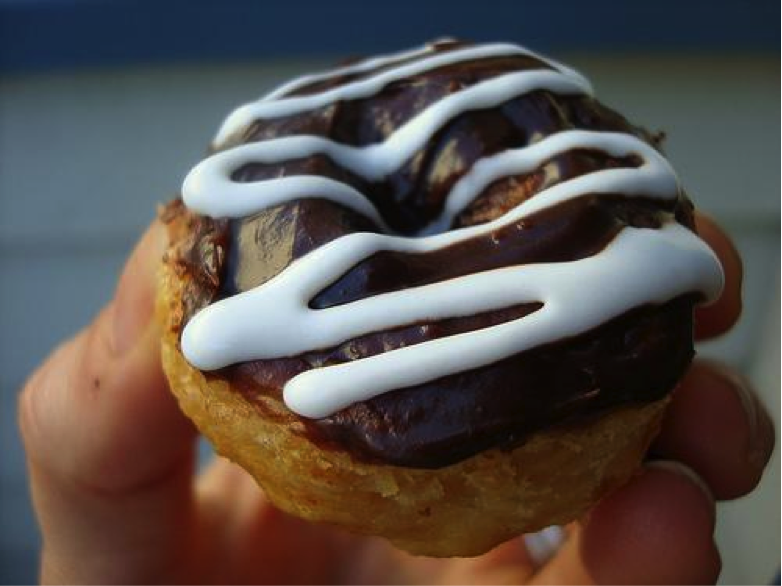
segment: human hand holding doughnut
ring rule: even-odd
[[[511,541],[480,558],[444,560],[416,558],[393,549],[384,540],[362,538],[289,517],[270,506],[248,474],[219,459],[200,478],[193,475],[195,433],[168,391],[159,363],[159,332],[152,318],[155,273],[163,248],[163,231],[157,223],[149,230],[129,260],[113,300],[86,329],[60,347],[29,380],[20,398],[20,422],[27,454],[34,503],[43,535],[42,582],[80,583],[197,582],[369,582],[690,583],[715,581],[721,564],[713,542],[714,504],[703,485],[719,500],[745,495],[757,484],[774,446],[771,419],[746,385],[721,366],[696,361],[675,395],[651,454],[676,465],[647,466],[640,475],[602,501],[581,524],[574,525],[563,548],[546,564],[536,569],[519,539]],[[740,315],[741,264],[727,237],[707,219],[698,218],[699,232],[719,256],[726,273],[726,286],[717,304],[696,310],[696,325],[701,338],[727,331]]]
[[[559,561],[576,552],[591,575],[601,581],[601,557],[633,560],[632,547],[640,545],[639,558],[671,538],[655,529],[665,516],[633,517],[623,525],[622,505],[597,502],[628,481],[619,495],[680,468],[660,464],[638,476],[638,466],[660,427],[669,394],[691,364],[693,303],[718,299],[725,281],[718,257],[696,234],[692,206],[660,149],[659,139],[595,100],[590,82],[574,70],[507,42],[476,46],[443,39],[411,51],[376,57],[295,80],[230,114],[215,138],[211,155],[187,174],[181,197],[161,213],[170,243],[161,265],[157,299],[163,368],[181,409],[222,454],[244,467],[263,489],[264,497],[219,466],[159,514],[170,534],[153,532],[144,524],[116,549],[139,553],[137,568],[172,579],[244,581],[255,562],[271,581],[432,580],[420,571],[457,572],[440,580],[464,580],[469,568],[493,582],[501,571],[533,571],[544,581],[577,579],[546,574],[575,564]],[[297,516],[384,538],[407,552],[438,557],[477,556],[525,532],[572,521],[595,509],[550,565],[518,543],[500,547],[481,561],[441,564],[392,555],[388,545],[293,521],[261,500]],[[106,498],[150,489],[166,469],[137,444],[155,437],[156,418],[139,404],[123,405],[145,428],[118,438],[120,447],[141,455],[148,482],[127,483],[131,468],[120,458],[86,459],[106,480],[76,485]],[[120,286],[109,349],[126,357],[134,328],[122,306],[145,301]],[[658,443],[660,451],[687,461],[700,449],[683,449],[675,406]],[[691,568],[717,559],[709,545],[687,552]],[[188,451],[188,442],[165,441],[166,462]],[[100,376],[92,377],[94,402],[113,396]],[[84,444],[98,445],[100,427],[82,426]],[[705,318],[705,332],[731,324],[734,314],[721,324]],[[71,522],[90,529],[94,515],[85,513]],[[175,480],[188,488],[187,467],[178,466]],[[96,558],[109,569],[122,568],[109,555]],[[670,519],[675,522],[700,510],[696,505]],[[133,518],[149,516],[149,510],[131,508]]]

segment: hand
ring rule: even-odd
[[[744,381],[721,366],[697,361],[677,391],[651,454],[664,461],[647,465],[639,476],[601,502],[586,518],[568,528],[569,539],[550,561],[538,568],[518,538],[479,558],[444,560],[416,558],[393,549],[383,539],[354,537],[331,527],[306,523],[273,509],[246,473],[219,458],[199,479],[194,476],[195,430],[179,411],[162,374],[158,356],[159,333],[152,317],[155,270],[164,246],[163,229],[156,223],[145,235],[128,262],[114,299],[89,327],[57,349],[28,382],[19,400],[20,422],[28,461],[34,504],[43,535],[41,578],[42,582],[93,583],[185,582],[246,583],[252,582],[601,583],[696,583],[716,581],[721,564],[713,539],[715,499],[731,499],[753,490],[772,452],[774,439],[771,420]],[[727,275],[726,289],[718,303],[697,311],[698,336],[715,336],[734,324],[740,312],[741,263],[731,244],[713,223],[700,217],[698,229],[722,259]]]

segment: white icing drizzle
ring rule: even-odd
[[[417,238],[371,233],[350,233],[314,250],[259,287],[215,303],[193,317],[182,333],[182,350],[190,363],[205,371],[244,361],[280,358],[337,345],[362,335],[415,323],[476,314],[531,302],[542,303],[541,309],[519,319],[337,365],[309,370],[289,380],[283,394],[288,408],[305,417],[323,418],[349,405],[387,392],[489,364],[525,350],[586,332],[635,307],[664,302],[689,292],[702,292],[708,300],[718,296],[723,284],[722,270],[714,253],[697,236],[671,219],[659,229],[624,228],[602,252],[577,261],[505,267],[375,296],[316,311],[308,306],[311,299],[354,266],[380,251],[424,253],[488,234],[539,211],[587,194],[614,194],[670,200],[678,198],[679,184],[668,162],[649,145],[627,133],[566,130],[523,148],[506,150],[478,161],[452,188],[441,215]],[[367,198],[350,186],[322,176],[283,177],[248,183],[232,182],[231,173],[249,162],[276,163],[320,153],[368,181],[378,181],[400,168],[446,123],[467,110],[492,107],[538,88],[562,94],[592,92],[588,82],[568,68],[548,61],[555,68],[508,73],[476,84],[441,99],[396,130],[385,142],[361,147],[346,146],[318,136],[294,136],[241,145],[208,158],[193,169],[183,184],[183,199],[190,209],[214,217],[239,217],[304,197],[326,198],[368,216],[385,229],[382,219]],[[391,81],[447,64],[499,55],[532,53],[515,46],[497,44],[450,51],[428,57],[426,48],[371,60],[328,73],[298,79],[228,117],[216,139],[218,143],[258,118],[268,118],[306,111],[337,101],[373,95]],[[563,181],[541,192],[490,223],[444,232],[455,216],[496,179],[528,173],[556,155],[575,149],[596,149],[615,157],[637,156],[642,163],[636,168],[605,169]],[[394,67],[352,83],[305,97],[279,98],[283,94],[318,80],[348,73],[363,72],[421,55],[420,59]]]
[[[304,96],[285,97],[273,100],[263,99],[241,106],[232,112],[226,119],[214,139],[214,143],[218,145],[256,120],[289,116],[322,107],[343,100],[352,100],[369,97],[378,93],[384,87],[394,81],[400,80],[438,68],[457,63],[492,57],[524,55],[536,58],[554,68],[558,79],[568,78],[570,85],[578,86],[586,93],[591,93],[591,86],[586,78],[574,70],[515,45],[503,43],[498,43],[448,51],[440,53],[434,53],[430,56],[323,92]],[[519,90],[517,96],[530,90]],[[556,89],[543,86],[535,89]],[[492,107],[488,105],[469,108]]]
[[[511,72],[479,83],[443,98],[400,127],[384,142],[361,147],[344,145],[319,136],[291,136],[242,145],[216,154],[199,163],[186,177],[183,186],[183,199],[188,208],[202,214],[218,217],[241,217],[283,202],[313,196],[332,199],[378,220],[378,216],[367,210],[368,200],[348,185],[318,176],[275,179],[251,183],[238,183],[231,180],[231,172],[248,163],[276,163],[323,153],[344,168],[371,181],[380,180],[397,170],[419,150],[448,121],[468,110],[494,107],[515,97],[538,89],[546,89],[555,92],[577,94],[586,89],[583,85],[551,70]]]
[[[267,101],[277,99],[311,84],[335,79],[341,76],[364,73],[404,61],[419,57],[431,52],[434,46],[440,43],[452,41],[452,39],[444,37],[425,44],[421,47],[381,56],[364,59],[350,65],[331,69],[321,73],[304,75],[283,84],[264,96],[262,100]]]

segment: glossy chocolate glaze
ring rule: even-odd
[[[361,458],[404,466],[434,468],[445,466],[492,447],[513,447],[533,432],[553,425],[572,423],[621,405],[657,400],[673,388],[692,358],[692,295],[655,307],[639,308],[581,336],[521,353],[497,363],[411,388],[395,390],[317,421],[303,420],[305,433],[325,448],[344,449]],[[450,188],[482,156],[532,143],[553,132],[571,128],[631,132],[654,144],[652,137],[589,97],[561,97],[539,90],[492,109],[467,112],[448,123],[419,153],[383,182],[369,184],[320,156],[273,165],[249,164],[233,173],[236,181],[251,181],[284,174],[321,174],[349,183],[368,196],[394,231],[412,235],[436,217]],[[558,205],[491,234],[427,254],[379,253],[359,264],[314,297],[310,306],[320,309],[384,292],[402,289],[502,266],[578,259],[600,252],[624,226],[655,227],[671,213],[683,224],[692,227],[692,208],[684,195],[673,205],[614,194],[588,197]],[[178,266],[191,276],[185,291],[182,325],[196,311],[214,300],[256,287],[314,248],[353,231],[378,231],[370,220],[326,200],[304,199],[239,220],[218,221],[192,216],[177,203],[169,208],[169,215],[188,218],[191,233],[181,245]],[[363,145],[380,141],[427,106],[459,88],[513,70],[540,67],[540,63],[526,56],[488,59],[443,68],[390,84],[374,98],[333,104],[313,112],[253,124],[243,136],[232,138],[227,145],[301,133],[325,136],[348,144]],[[413,324],[347,341],[339,346],[284,359],[237,364],[208,375],[226,380],[262,411],[269,400],[280,401],[284,382],[307,369],[343,362],[514,319],[536,310],[540,305],[528,304],[475,316]],[[493,183],[455,219],[453,228],[489,221],[555,183],[602,168],[638,166],[633,158],[613,159],[598,151],[574,150],[551,159],[533,172]],[[325,89],[324,83],[299,90],[301,94]],[[334,85],[346,82],[347,78],[327,82]]]

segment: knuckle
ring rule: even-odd
[[[56,348],[38,369],[31,374],[19,393],[17,399],[17,420],[21,437],[29,459],[45,465],[46,454],[51,451],[51,446],[57,446],[68,440],[67,426],[75,420],[69,417],[72,404],[78,405],[85,394],[94,393],[101,385],[101,373],[108,361],[109,341],[104,310],[92,324]]]
[[[44,408],[45,404],[52,399],[52,372],[61,370],[63,362],[67,362],[67,357],[71,352],[74,340],[62,344],[54,350],[48,359],[36,370],[30,376],[17,397],[17,419],[23,441],[28,450],[32,447],[41,443],[44,434],[49,427]]]
[[[29,442],[29,438],[34,434],[37,427],[37,416],[34,403],[36,399],[34,390],[39,386],[38,381],[42,375],[40,371],[36,371],[30,380],[27,382],[18,395],[17,400],[17,420],[22,439],[26,446]]]

